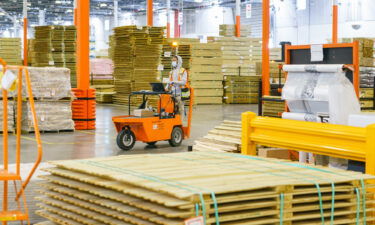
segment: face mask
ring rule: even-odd
[[[175,68],[177,67],[177,62],[175,61],[172,62],[172,67]]]

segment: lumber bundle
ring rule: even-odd
[[[228,104],[254,104],[258,103],[259,93],[259,84],[260,76],[224,76],[224,102]]]
[[[341,41],[341,43],[351,43],[355,41],[358,41],[359,43],[359,65],[365,67],[373,67],[374,65],[374,40],[369,38],[342,38]]]
[[[38,125],[39,129],[43,132],[50,131],[56,132],[61,131],[74,131],[74,123],[72,119],[71,101],[45,101],[35,101],[35,107],[36,113],[38,120]],[[23,132],[34,132],[34,128],[33,119],[29,102],[23,102],[22,109],[23,111],[21,128]]]
[[[8,113],[8,120],[7,118],[8,126],[8,132],[14,132],[15,130],[15,119],[14,121],[15,117],[14,106],[14,101],[10,100],[8,100],[8,107],[7,105]],[[0,100],[0,132],[3,132],[3,115],[4,109],[2,100]]]
[[[221,45],[217,43],[209,43],[205,44],[192,44],[192,53],[190,75],[190,81],[191,85],[195,90],[195,104],[222,104],[223,88],[223,76],[221,70],[221,65],[222,61],[221,54]]]
[[[21,50],[22,52],[21,46],[22,46],[20,38],[0,38],[0,58],[1,58],[9,65],[21,65],[22,63]]]
[[[204,152],[208,151],[219,152],[228,152],[239,153],[241,150],[241,121],[224,121],[220,125],[209,131],[207,135],[195,141],[193,148],[193,151],[199,151]]]
[[[250,41],[250,57],[253,62],[262,61],[262,39],[260,38],[251,38]]]
[[[134,56],[135,38],[133,34],[137,28],[134,26],[124,26],[120,27],[114,28],[114,53],[113,57],[114,65],[114,79],[115,89],[116,95],[115,93],[113,101],[117,104],[128,104],[128,97],[131,91],[131,82],[133,75],[133,64]]]
[[[184,224],[184,220],[201,215],[205,224],[276,224],[296,224],[313,225],[328,221],[335,224],[352,224],[374,221],[374,200],[369,190],[375,186],[370,183],[375,177],[358,173],[323,167],[304,166],[286,161],[256,157],[248,157],[237,154],[205,152],[135,155],[126,155],[114,157],[54,162],[55,167],[44,169],[51,174],[42,177],[46,182],[42,184],[38,214],[55,223],[84,224],[156,224],[166,225]]]
[[[280,48],[270,48],[269,51],[270,56],[270,60],[273,61],[281,60],[282,58],[282,49]]]
[[[256,75],[255,64],[252,60],[250,56],[252,40],[251,38],[225,37],[207,37],[210,42],[218,43],[221,45],[222,57],[222,72],[224,76],[252,76]]]
[[[70,69],[71,79],[71,85],[73,88],[77,87],[77,74],[76,65],[77,61],[76,60],[76,50],[77,34],[76,27],[74,26],[65,26],[64,29],[64,43],[65,63],[65,67],[69,69]]]
[[[283,112],[285,112],[285,102],[269,101],[264,101],[263,104],[263,116],[273,117],[277,117],[280,118]],[[265,96],[262,98],[269,99],[281,100],[281,97],[277,96]]]
[[[96,98],[96,102],[99,103],[113,103],[113,95],[115,94],[114,89],[114,85],[93,85],[91,86],[94,90],[95,89]]]
[[[374,94],[375,78],[375,68],[371,67],[360,67],[360,101],[362,110],[371,110],[375,109],[375,98]]]
[[[220,25],[219,26],[219,35],[222,36],[228,37],[232,37],[236,36],[236,25],[232,24],[222,24]],[[251,25],[247,24],[242,24],[240,28],[240,36],[243,37],[247,37],[251,36]]]

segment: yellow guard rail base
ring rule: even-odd
[[[256,155],[256,145],[262,145],[312,153],[340,158],[361,161],[366,163],[366,174],[375,175],[375,124],[369,126],[365,128],[319,123],[281,119],[256,116],[256,114],[251,112],[246,112],[242,114],[242,154],[247,155]]]

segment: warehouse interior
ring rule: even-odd
[[[45,225],[128,225],[209,225],[292,224],[299,225],[334,224],[373,224],[375,220],[375,17],[375,0],[56,0],[0,0],[0,224],[5,225],[22,224]]]

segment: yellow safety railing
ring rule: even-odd
[[[247,155],[256,155],[256,145],[263,145],[273,147],[284,148],[292,150],[308,152],[323,155],[366,162],[366,174],[375,175],[375,124],[369,126],[365,128],[330,124],[299,121],[256,116],[256,114],[251,112],[246,112],[242,114],[242,154]]]

